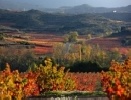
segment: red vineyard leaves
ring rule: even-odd
[[[5,70],[1,71],[0,74],[0,96],[4,96],[9,95],[17,99],[18,97],[20,98],[21,96],[21,98],[26,96],[37,95],[39,94],[39,89],[37,84],[36,83],[37,76],[36,73],[28,72],[23,73],[19,73],[19,71],[17,70],[11,72],[9,64],[6,64],[6,66]]]
[[[102,74],[101,81],[102,79],[102,84],[104,91],[106,91],[110,98],[111,95],[117,95],[119,97],[131,98],[130,95],[131,95],[130,92],[131,86],[130,82],[131,64],[131,59],[126,59],[124,63],[119,63],[115,61],[112,61],[111,65],[110,70],[109,72],[104,72],[100,73]]]
[[[89,92],[93,91],[96,91],[99,86],[100,88],[100,84],[98,87],[98,83],[100,83],[100,73],[70,73],[70,78],[71,76],[72,80],[75,80],[76,86],[76,90],[83,91],[91,91]]]

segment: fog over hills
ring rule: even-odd
[[[66,9],[63,10],[64,13],[77,14],[92,13],[104,13],[111,12],[126,13],[131,13],[131,5],[124,7],[111,8],[101,7],[93,7],[86,4],[82,4],[84,5],[81,5],[73,7]]]
[[[21,11],[34,9],[39,10],[44,12],[53,13],[62,13],[73,14],[77,14],[92,13],[101,13],[114,12],[127,13],[131,13],[131,5],[120,7],[111,8],[101,7],[94,7],[87,4],[83,4],[75,6],[65,6],[57,8],[46,8],[46,7],[41,5],[37,5],[33,3],[26,2],[22,2],[18,0],[0,0],[0,9],[6,9],[10,10]]]
[[[15,2],[10,1],[12,0],[0,0],[0,9],[4,9],[13,10],[27,10],[39,8],[37,7],[33,4],[23,3],[25,2],[22,3],[18,0]]]

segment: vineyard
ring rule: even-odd
[[[27,97],[32,96],[38,96],[43,95],[48,92],[55,91],[69,91],[67,92],[74,91],[80,91],[92,93],[96,91],[102,91],[106,93],[109,98],[113,95],[117,95],[116,96],[121,98],[122,97],[123,98],[119,100],[127,100],[131,98],[130,90],[131,86],[130,82],[131,68],[131,61],[130,59],[124,60],[126,61],[121,64],[114,61],[113,61],[110,68],[110,71],[106,72],[96,73],[71,73],[63,67],[60,67],[56,65],[53,65],[52,60],[48,58],[44,60],[44,65],[38,65],[40,66],[35,65],[29,70],[25,72],[21,72],[21,73],[17,70],[11,71],[10,66],[7,62],[6,64],[6,68],[2,71],[0,73],[0,100],[10,100],[12,98],[16,100],[20,100]]]
[[[58,35],[51,33],[47,34],[49,33],[36,34],[38,33],[18,34],[20,33],[6,33],[7,37],[4,38],[5,41],[7,41],[3,44],[7,44],[8,42],[8,45],[12,43],[13,44],[15,44],[13,45],[9,45],[12,47],[12,46],[25,47],[25,44],[21,42],[23,42],[23,41],[27,43],[26,46],[27,46],[28,43],[28,46],[31,48],[27,48],[33,50],[35,54],[39,54],[43,55],[44,54],[53,53],[54,46],[59,43],[63,43],[64,41],[64,35]],[[100,46],[102,48],[106,50],[112,50],[115,46],[115,48],[119,48],[118,49],[121,54],[127,54],[129,52],[130,48],[130,46],[127,46],[123,47],[121,43],[121,40],[118,38],[117,37],[113,38],[107,37],[109,38],[104,38],[100,37],[102,38],[97,37],[99,38],[94,37],[94,38],[88,40],[87,37],[89,36],[85,35],[79,35],[78,38],[78,42],[83,41],[85,41],[85,44],[96,45],[96,44]],[[1,45],[1,41],[0,43]],[[23,45],[21,46],[19,45]],[[33,44],[33,48],[32,46]]]
[[[4,0],[0,0],[2,7],[0,5],[0,100],[44,100],[66,100],[131,100],[131,21],[131,14],[129,10],[131,7],[128,2],[128,6],[115,8],[98,7],[94,7],[87,4],[83,4],[79,6],[69,7],[64,6],[56,9],[51,8],[48,9],[40,7],[41,4],[33,4],[36,8],[30,9],[30,3],[24,4],[22,8],[13,5],[22,4],[18,0],[18,4],[12,4],[13,0],[7,3],[3,4]],[[17,8],[17,10],[12,10],[13,7]],[[9,7],[10,2],[12,7]],[[2,6],[7,5],[7,7]]]

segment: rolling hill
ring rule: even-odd
[[[3,25],[8,26],[14,28],[16,28],[23,31],[30,31],[45,32],[43,31],[49,32],[66,33],[70,31],[77,31],[81,34],[86,34],[91,33],[93,34],[110,32],[117,31],[120,27],[120,26],[125,24],[126,23],[122,21],[118,22],[116,18],[116,20],[112,20],[108,18],[104,17],[102,17],[106,15],[98,14],[79,14],[75,15],[69,14],[59,14],[47,13],[40,11],[36,10],[22,11],[18,11],[0,10],[0,25]],[[127,13],[129,14],[129,18],[128,22],[130,19],[131,13]],[[122,12],[121,14],[123,14]]]

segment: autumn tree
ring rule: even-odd
[[[66,45],[65,47],[64,43],[56,43],[53,48],[53,56],[52,54],[53,58],[55,58],[57,63],[60,64],[64,59],[64,55],[65,55],[67,51],[66,50]]]
[[[65,44],[67,42],[69,42],[69,34],[65,34],[67,35],[64,35],[64,40]]]
[[[106,67],[107,69],[110,65],[110,61],[111,63],[112,59],[115,59],[117,61],[121,61],[122,59],[122,55],[118,52],[120,51],[116,49],[113,51],[109,51],[108,49],[108,51],[103,49],[98,45],[91,45],[84,43],[71,43],[67,42],[69,43],[56,44],[54,47],[53,57],[55,58],[58,64],[62,64],[66,66],[66,65],[68,66],[72,66],[72,64],[78,61],[83,61],[90,62],[90,61],[98,64],[100,67],[104,68]]]
[[[74,31],[70,32],[64,36],[64,42],[77,42],[78,36],[78,32],[77,31]]]
[[[89,33],[87,36],[87,39],[91,39],[92,37],[91,33],[90,35]]]
[[[2,33],[0,33],[0,40],[4,40],[4,34]]]

